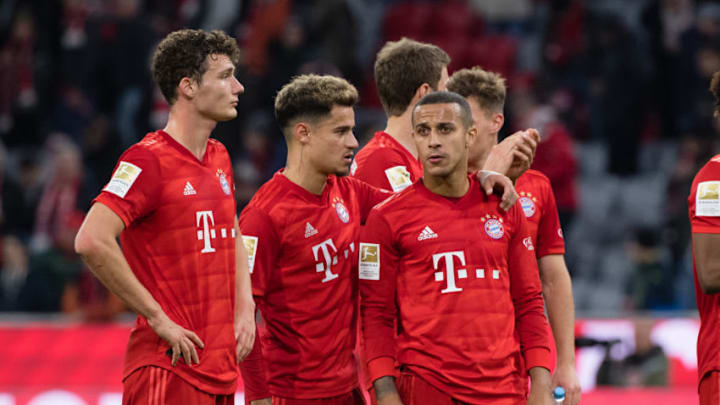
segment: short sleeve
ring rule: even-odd
[[[704,166],[696,175],[690,195],[688,199],[690,221],[693,233],[711,233],[715,234],[720,233],[720,164],[713,159]]]
[[[544,183],[543,192],[543,204],[540,221],[539,220],[536,248],[536,255],[538,259],[548,255],[555,254],[564,254],[565,250],[564,241],[555,198],[549,182]]]
[[[252,294],[255,296],[264,296],[268,286],[268,282],[269,272],[273,269],[277,255],[279,250],[280,240],[270,219],[265,212],[253,206],[249,206],[240,214],[239,226],[248,256],[248,268],[251,274]]]
[[[120,158],[109,181],[98,196],[93,201],[107,206],[119,216],[127,228],[134,221],[145,216],[154,211],[159,200],[158,195],[160,191],[159,185],[161,177],[160,167],[156,157],[149,150],[135,146],[126,151]]]
[[[360,202],[361,222],[364,225],[372,208],[376,205],[393,195],[390,191],[377,188],[363,181],[356,181],[354,182],[358,200]]]
[[[398,192],[411,185],[417,179],[413,179],[408,167],[402,156],[395,151],[389,148],[382,148],[374,151],[358,163],[352,176],[369,184],[377,188]]]

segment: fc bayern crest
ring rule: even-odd
[[[349,223],[350,219],[349,213],[348,212],[346,208],[340,199],[336,198],[334,201],[335,208],[338,216],[340,220],[344,223]]]
[[[519,200],[520,203],[524,213],[527,218],[528,218],[532,217],[535,213],[536,211],[536,207],[534,203],[531,198],[527,197],[520,197]]]
[[[225,173],[220,169],[218,169],[217,174],[221,187],[223,191],[226,195],[230,195],[231,193],[231,189],[226,177]]]
[[[488,235],[493,239],[499,239],[503,237],[504,233],[504,228],[501,222],[496,219],[492,218],[485,221],[485,230]]]

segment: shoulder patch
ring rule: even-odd
[[[252,274],[254,269],[254,263],[255,261],[258,242],[258,238],[254,236],[249,236],[243,235],[242,237],[245,248],[247,252],[248,258],[248,268],[250,273]]]
[[[705,216],[716,217],[720,216],[720,181],[706,181],[698,184],[695,201],[696,207],[696,216]]]
[[[359,279],[364,280],[380,280],[380,248],[379,244],[365,243],[361,242],[359,250]]]
[[[401,191],[412,184],[410,177],[410,173],[405,166],[395,166],[385,170],[385,173],[390,184],[394,192],[398,192]]]
[[[121,161],[109,182],[103,190],[114,194],[122,198],[124,198],[142,171],[141,168],[129,162]]]

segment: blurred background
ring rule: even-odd
[[[471,0],[441,1],[357,0],[3,0],[0,4],[0,355],[6,360],[0,372],[0,404],[119,404],[121,362],[133,316],[96,281],[73,251],[73,238],[92,199],[108,180],[117,158],[125,148],[166,123],[168,107],[149,76],[149,60],[156,43],[169,32],[181,28],[223,29],[237,39],[244,53],[237,74],[246,91],[240,98],[238,119],[218,125],[213,135],[227,146],[234,163],[238,208],[242,209],[258,187],[285,163],[285,144],[272,115],[273,95],[294,75],[307,72],[344,76],[360,90],[356,134],[362,144],[386,124],[371,74],[376,51],[386,42],[405,36],[441,46],[452,58],[449,71],[477,65],[500,73],[509,80],[503,135],[532,126],[539,129],[543,138],[533,167],[545,173],[552,182],[567,243],[566,259],[572,276],[578,323],[578,369],[585,392],[583,403],[691,403],[697,401],[695,343],[698,327],[693,283],[687,198],[694,174],[716,152],[718,122],[712,118],[714,100],[708,90],[711,74],[720,69],[720,3],[696,0]]]

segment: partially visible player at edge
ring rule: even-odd
[[[553,384],[564,387],[566,391],[565,405],[575,405],[579,402],[581,391],[575,368],[574,325],[574,308],[571,281],[564,259],[564,242],[553,192],[548,178],[537,170],[527,170],[516,179],[515,186],[520,196],[519,202],[527,219],[535,250],[549,319],[556,345],[557,363],[553,376]],[[506,94],[505,80],[498,74],[477,67],[470,69],[463,69],[454,73],[447,83],[447,89],[465,97],[471,107],[474,124],[478,131],[477,140],[470,146],[468,168],[472,173],[483,167],[490,151],[498,143],[498,133],[504,122],[503,110]],[[515,173],[509,173],[510,178],[516,177]]]
[[[706,164],[700,170],[694,178],[688,199],[689,217],[692,230],[692,241],[694,276],[697,302],[701,323],[697,344],[699,393],[700,405],[720,405],[720,201],[720,155],[716,155]],[[715,119],[720,115],[720,72],[715,72],[711,80],[710,89],[716,100],[715,109]]]
[[[405,38],[398,41],[387,42],[377,55],[374,67],[374,76],[379,97],[387,117],[386,129],[378,132],[374,136],[358,153],[351,167],[351,175],[377,187],[399,192],[422,177],[423,169],[418,159],[418,152],[412,138],[411,112],[414,106],[422,97],[434,91],[445,90],[448,77],[447,66],[450,62],[450,57],[440,48],[434,45]],[[538,140],[536,133],[527,133],[521,131],[507,138],[492,154],[486,165],[485,169],[509,175],[510,164],[522,171],[528,168],[532,160]]]
[[[278,172],[258,190],[239,218],[249,256],[253,296],[267,327],[249,357],[241,366],[247,401],[253,404],[307,405],[316,403],[326,405],[358,405],[364,403],[359,385],[356,361],[354,355],[357,319],[357,275],[351,271],[357,258],[357,241],[361,227],[372,207],[389,196],[388,192],[379,190],[357,179],[346,176],[358,143],[353,133],[355,121],[353,108],[358,97],[356,88],[343,79],[331,76],[303,75],[295,78],[281,89],[275,100],[275,114],[288,147],[287,166]],[[510,180],[500,175],[488,175],[485,180],[488,188],[494,180],[502,180],[507,190],[512,188]]]
[[[220,405],[233,404],[237,384],[237,365],[251,350],[255,336],[254,313],[246,255],[237,226],[231,163],[225,146],[209,137],[218,122],[236,118],[238,96],[244,89],[233,74],[240,54],[236,41],[221,31],[181,30],[169,34],[158,46],[152,58],[152,76],[171,106],[166,128],[150,133],[123,153],[109,182],[95,200],[76,238],[75,248],[98,278],[139,315],[130,336],[123,371],[123,404],[171,403]],[[122,249],[115,240],[119,235]]]
[[[373,208],[361,235],[359,266],[362,328],[369,374],[379,405],[423,404],[444,405],[460,404],[535,405],[551,403],[550,350],[539,277],[530,234],[522,209],[516,205],[506,212],[497,208],[496,197],[483,194],[475,176],[467,172],[468,150],[476,135],[470,108],[463,96],[448,92],[435,92],[422,98],[413,110],[413,134],[424,169],[422,179]],[[531,389],[528,397],[527,375],[531,377]]]

